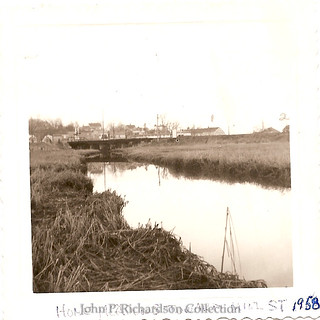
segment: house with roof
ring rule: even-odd
[[[221,135],[225,135],[224,131],[221,128],[217,127],[212,128],[208,127],[209,128],[203,128],[191,129],[190,131],[192,136],[212,136]]]
[[[191,130],[189,129],[184,129],[180,130],[178,133],[177,131],[177,136],[191,136]]]
[[[63,141],[63,135],[60,133],[56,133],[52,135],[52,142],[55,143],[59,143]]]
[[[37,143],[38,141],[37,137],[34,135],[29,135],[29,143]]]
[[[210,127],[206,128],[201,128],[185,129],[180,131],[177,135],[184,136],[208,136],[225,135],[225,132],[219,127],[215,127],[211,128]]]
[[[66,142],[74,139],[74,132],[72,131],[66,131],[64,132],[59,132],[52,134],[52,142],[55,143]]]
[[[83,139],[92,140],[97,140],[103,133],[103,129],[100,123],[90,123],[86,126],[82,126],[79,133],[81,138]]]
[[[96,130],[101,130],[102,128],[101,123],[89,123],[89,125],[88,125],[91,129]]]
[[[133,131],[132,129],[133,136],[138,137],[145,136],[146,133],[144,128],[137,127],[137,129],[136,127]]]
[[[123,139],[127,138],[126,131],[125,129],[121,128],[122,129],[118,128],[112,128],[112,129],[108,131],[108,137],[111,139]]]
[[[101,135],[103,131],[100,123],[89,123],[89,125],[84,126],[80,127],[78,131],[80,133],[78,134],[80,139],[91,140],[98,140]]]
[[[46,135],[42,140],[42,142],[47,143],[52,143],[53,141],[53,136],[51,135]]]

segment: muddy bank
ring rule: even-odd
[[[31,191],[32,225],[33,275],[34,292],[114,291],[138,290],[217,288],[266,287],[264,281],[245,281],[234,275],[218,272],[214,266],[208,264],[201,258],[185,249],[176,235],[157,226],[147,225],[132,229],[121,214],[126,202],[113,191],[109,190],[103,193],[92,193],[92,181],[85,176],[83,154],[72,150],[56,151],[42,151],[35,154],[31,152]]]

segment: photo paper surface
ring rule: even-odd
[[[3,318],[10,319],[19,316],[55,319],[218,319],[319,317],[319,302],[318,211],[319,87],[317,4],[311,1],[300,3],[233,1],[173,2],[113,1],[92,3],[84,2],[15,4],[4,6],[2,32],[2,106],[2,200],[4,216],[2,227]]]

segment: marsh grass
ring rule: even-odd
[[[85,272],[91,261],[85,258],[87,253],[100,255],[107,244],[106,230],[115,230],[129,227],[120,213],[124,205],[124,201],[114,193],[109,191],[100,195],[96,194],[90,196],[85,199],[79,199],[81,206],[75,209],[70,202],[66,201],[57,211],[55,216],[50,220],[43,223],[39,221],[33,228],[33,259],[34,281],[34,291],[39,292],[53,292],[88,291],[92,284],[87,283]]]
[[[42,150],[41,154],[31,154],[31,181],[33,284],[34,292],[66,292],[99,291],[151,290],[170,289],[229,288],[250,287],[266,287],[264,280],[246,281],[235,275],[219,272],[200,257],[185,249],[180,240],[173,233],[149,224],[131,229],[121,213],[126,204],[125,200],[110,190],[103,193],[92,193],[92,183],[84,174],[82,168],[84,161],[80,160],[80,154],[71,150],[55,151]]]
[[[57,149],[41,150],[37,149],[30,152],[30,168],[31,172],[35,169],[50,169],[56,172],[60,172],[69,169],[73,171],[78,171],[86,174],[86,165],[85,156],[93,152],[89,150],[81,150],[81,151],[69,149]]]
[[[142,162],[147,162],[168,167],[173,173],[186,175],[192,177],[202,177],[215,179],[219,179],[232,182],[252,182],[267,186],[274,187],[287,188],[291,186],[290,153],[289,141],[285,140],[275,139],[274,141],[258,142],[243,142],[244,137],[241,142],[235,143],[234,141],[224,142],[216,139],[205,142],[200,140],[178,143],[152,144],[126,149],[126,156],[131,160]]]

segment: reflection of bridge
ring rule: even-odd
[[[72,141],[68,142],[70,146],[74,149],[94,149],[99,150],[103,153],[108,153],[110,149],[114,149],[134,146],[139,144],[143,142],[152,142],[150,141],[158,139],[156,138],[131,138],[129,139],[120,139],[98,140],[84,140]]]

